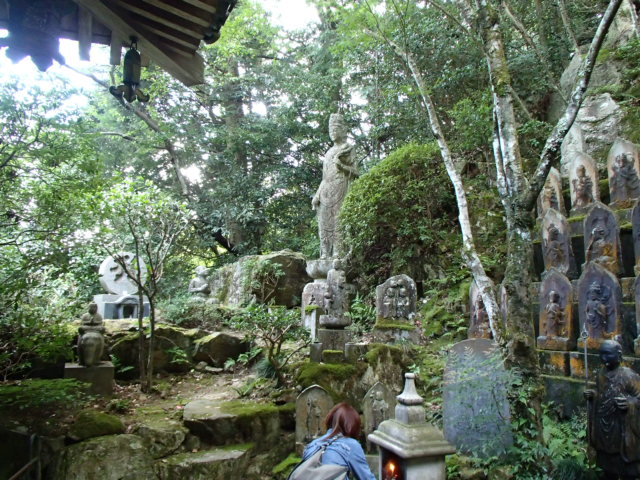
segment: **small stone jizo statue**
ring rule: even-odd
[[[79,363],[84,366],[89,367],[96,365],[100,363],[104,347],[104,339],[103,334],[105,330],[102,317],[97,311],[97,303],[90,303],[87,313],[83,314],[81,318],[81,325],[79,328],[78,349]]]
[[[601,344],[599,355],[604,366],[598,373],[595,390],[585,390],[584,395],[588,402],[588,437],[597,454],[597,466],[603,470],[602,480],[632,480],[640,477],[640,375],[629,368],[620,366],[622,358],[622,348],[618,342],[609,339]]]
[[[189,292],[196,298],[206,298],[211,292],[209,283],[207,277],[209,273],[209,269],[204,266],[198,266],[196,269],[196,277],[191,280],[189,286]]]
[[[317,211],[320,241],[320,251],[322,259],[336,258],[341,255],[341,242],[338,221],[339,212],[351,182],[359,175],[355,157],[354,147],[347,142],[347,133],[342,114],[331,114],[329,122],[329,135],[334,144],[327,152],[323,159],[323,175],[321,183],[312,200],[312,208]]]

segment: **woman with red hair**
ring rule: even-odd
[[[348,467],[349,478],[353,480],[376,480],[369,467],[363,450],[357,438],[360,436],[361,424],[360,416],[356,410],[346,402],[342,402],[333,407],[327,415],[324,422],[327,429],[326,434],[316,439],[307,445],[304,451],[303,458],[304,461],[326,445],[326,449],[322,457],[322,464],[333,464]]]

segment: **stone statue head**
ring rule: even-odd
[[[548,296],[550,304],[551,303],[559,303],[560,298],[559,294],[555,290],[551,290]]]
[[[340,114],[331,114],[329,121],[329,134],[332,141],[337,142],[342,142],[346,141],[347,135],[346,125],[343,116]]]
[[[200,277],[204,277],[209,273],[209,269],[206,267],[201,265],[197,267],[196,267],[195,271],[196,275]]]
[[[590,286],[588,292],[588,298],[592,300],[596,300],[599,299],[602,292],[602,289],[600,284],[596,282],[593,282]]]
[[[586,169],[584,165],[579,165],[576,169],[576,173],[577,177],[581,178],[585,176],[586,174]]]
[[[607,369],[613,369],[617,367],[620,363],[622,359],[622,347],[617,341],[613,340],[606,340],[601,344],[599,352],[600,356],[603,363]]]
[[[96,303],[95,302],[91,302],[88,307],[88,312],[92,315],[93,315],[97,313],[98,307]]]

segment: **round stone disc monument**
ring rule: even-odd
[[[99,268],[100,284],[108,293],[119,295],[136,293],[138,289],[134,282],[129,277],[122,266],[116,261],[115,256],[121,257],[132,272],[136,272],[137,268],[135,264],[136,256],[130,252],[120,252],[112,256],[107,257],[101,264]],[[138,257],[137,261],[139,264],[142,283],[144,284],[146,280],[146,265],[142,259]]]

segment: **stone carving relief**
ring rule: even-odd
[[[639,162],[638,147],[632,143],[622,139],[618,138],[614,143],[609,152],[607,160],[607,166],[609,178],[610,200],[610,205],[619,205],[624,206],[625,202],[631,201],[640,198],[640,167]]]
[[[603,340],[616,339],[622,332],[622,292],[618,280],[611,272],[600,265],[592,262],[587,265],[578,282],[578,300],[580,332],[586,331],[588,335],[587,344],[588,348],[595,350],[599,348]],[[579,348],[584,347],[584,341],[581,337],[578,343]]]
[[[296,444],[300,444],[304,445],[310,441],[320,436],[324,433],[323,421],[330,410],[333,406],[333,401],[327,391],[318,385],[314,385],[301,392],[296,401]]]
[[[132,294],[137,293],[138,289],[134,282],[128,276],[124,269],[116,260],[113,256],[109,256],[101,264],[99,268],[100,284],[109,294]],[[137,269],[135,263],[136,255],[130,252],[118,252],[115,256],[121,258],[127,267],[134,273]],[[141,273],[142,282],[144,285],[146,278],[146,266],[143,260],[139,257],[138,261]]]
[[[539,325],[538,348],[552,350],[570,350],[576,347],[576,337],[573,326],[573,292],[570,280],[560,272],[554,269],[547,274],[541,284],[539,298],[540,307],[539,318]]]
[[[347,282],[345,272],[336,268],[330,270],[327,276],[327,281],[328,289],[324,294],[324,298],[318,299],[325,313],[320,316],[320,326],[327,328],[343,328],[351,324],[351,319],[346,313],[348,312],[355,293],[355,287]]]
[[[541,231],[542,235],[542,245],[545,271],[549,271],[554,268],[566,275],[570,270],[574,262],[570,243],[569,226],[566,218],[554,209],[549,208],[543,218]]]
[[[593,158],[584,153],[579,152],[574,154],[569,169],[569,174],[571,198],[571,215],[576,215],[584,213],[591,204],[599,200],[599,189],[597,172]]]
[[[412,318],[416,311],[417,291],[415,282],[408,276],[403,274],[391,277],[381,285],[377,286],[376,291],[376,306],[378,318],[389,319],[402,319],[407,320]]]
[[[470,314],[471,312],[470,323],[468,334],[468,338],[479,338],[492,339],[492,334],[487,311],[479,291],[475,282],[472,282],[469,295],[470,301]]]
[[[353,146],[347,142],[347,132],[343,117],[339,114],[331,114],[329,122],[329,135],[334,144],[327,152],[323,158],[323,177],[320,185],[312,200],[312,208],[317,211],[319,230],[321,259],[341,257],[342,252],[342,243],[339,230],[339,222],[338,215],[344,199],[351,183],[359,175]]]
[[[380,424],[384,421],[395,417],[394,411],[396,402],[395,395],[387,386],[380,382],[376,382],[366,394],[363,403],[364,430],[365,438],[371,433],[375,431]],[[372,451],[371,445],[367,442],[368,451]]]
[[[538,218],[543,218],[548,209],[552,208],[566,215],[566,211],[562,191],[562,183],[560,174],[557,169],[551,167],[543,188],[538,198]]]
[[[593,262],[601,265],[616,275],[621,271],[619,229],[616,216],[613,211],[598,201],[591,209],[584,221],[583,228],[584,234],[585,264]]]

